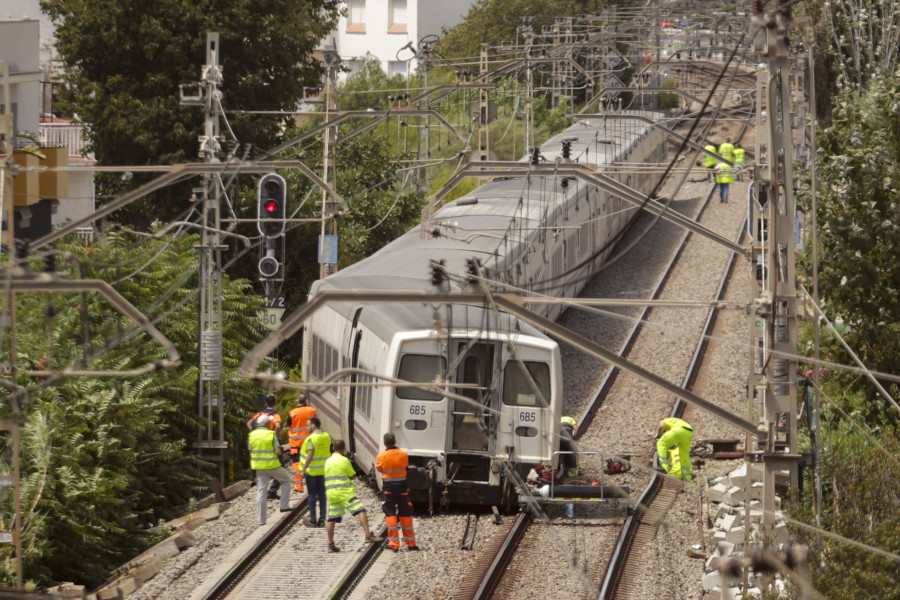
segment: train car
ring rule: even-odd
[[[413,500],[474,505],[510,505],[515,495],[514,481],[539,463],[550,464],[557,447],[563,393],[559,346],[552,339],[508,314],[493,312],[489,306],[382,304],[334,303],[316,312],[304,324],[303,381],[318,382],[340,368],[353,367],[374,375],[352,375],[349,384],[317,393],[312,401],[331,437],[345,439],[359,468],[372,474],[383,434],[390,430],[424,476],[409,478]],[[580,182],[548,177],[497,178],[439,209],[428,232],[415,228],[362,261],[312,284],[310,298],[324,290],[431,290],[431,261],[443,261],[453,289],[461,289],[469,259],[478,259],[493,289],[574,298],[610,251],[611,244],[636,210],[619,198]],[[653,113],[633,113],[631,119],[585,118],[543,145],[539,151],[544,162],[573,161],[595,164],[603,172],[647,194],[653,182],[620,172],[627,163],[664,162],[666,137],[644,118]],[[534,310],[554,319],[562,312],[559,305],[534,304]],[[389,384],[378,376],[416,383],[435,383],[431,389]]]

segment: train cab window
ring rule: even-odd
[[[444,358],[434,355],[428,355],[406,354],[401,358],[398,377],[400,379],[412,382],[433,382],[439,379],[446,370],[446,362]],[[410,387],[398,387],[396,393],[399,398],[407,399],[440,401],[444,396],[426,390]]]
[[[550,384],[550,366],[546,363],[540,362],[511,360],[506,363],[504,371],[504,379],[503,400],[504,404],[514,406],[545,407],[549,405],[551,391]]]

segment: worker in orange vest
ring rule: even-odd
[[[290,411],[287,419],[288,427],[288,439],[290,447],[290,455],[294,477],[294,490],[298,492],[304,492],[303,479],[303,472],[301,468],[301,462],[305,461],[304,443],[309,436],[308,419],[317,416],[316,409],[308,405],[305,392],[300,392],[296,398],[296,407]]]
[[[410,551],[419,551],[416,541],[413,523],[413,505],[409,498],[409,493],[407,481],[407,471],[409,467],[409,457],[405,451],[396,447],[396,440],[393,433],[384,433],[383,439],[386,450],[377,455],[375,468],[382,474],[383,510],[388,530],[388,537],[391,550],[398,553],[400,546],[399,530],[402,526],[403,534],[402,540],[407,544]]]

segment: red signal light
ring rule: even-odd
[[[268,200],[265,204],[265,211],[270,214],[274,214],[278,211],[279,205],[277,201],[273,200]]]

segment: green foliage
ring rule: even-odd
[[[480,44],[498,45],[505,41],[524,41],[518,28],[527,20],[535,32],[541,32],[544,26],[553,25],[557,17],[578,15],[588,13],[601,9],[605,3],[598,0],[478,0],[470,8],[463,22],[449,30],[444,30],[442,39],[437,43],[437,49],[443,56],[473,58],[479,55]]]
[[[831,532],[894,554],[900,554],[900,465],[897,459],[900,448],[896,430],[874,436],[875,442],[854,428],[844,419],[826,411],[823,416],[824,430],[823,476],[824,482],[824,499],[821,514],[823,528]],[[801,530],[798,535],[801,542],[809,545],[811,579],[815,589],[827,592],[828,598],[835,600],[877,599],[900,598],[900,571],[896,562],[886,557],[844,542]],[[793,516],[807,522],[813,522],[809,500],[804,506],[794,505],[791,509]]]
[[[191,497],[207,495],[211,464],[199,461],[191,446],[201,425],[196,408],[197,370],[197,237],[184,235],[150,242],[115,233],[101,246],[87,247],[76,241],[60,244],[69,265],[58,265],[71,277],[106,279],[174,343],[182,357],[183,366],[156,373],[127,378],[92,376],[69,377],[51,383],[41,376],[23,376],[19,382],[28,390],[23,406],[21,457],[23,537],[27,575],[44,584],[69,580],[92,586],[101,582],[106,574],[154,542],[153,525],[177,515],[177,508]],[[18,332],[18,363],[25,369],[74,367],[94,371],[120,371],[140,368],[165,356],[161,347],[95,292],[17,294],[16,300]],[[236,377],[237,362],[263,337],[257,313],[258,297],[248,295],[248,282],[223,279],[226,436],[235,449],[235,460],[244,460],[245,421],[253,405],[253,385]],[[0,546],[0,584],[13,584],[12,547]],[[4,520],[0,527],[8,530],[11,524]],[[10,417],[8,404],[2,416]]]
[[[679,104],[679,95],[665,92],[661,92],[659,95],[659,108],[664,110],[669,109],[678,108]],[[664,82],[662,87],[669,88],[674,88],[677,86],[677,82],[673,79],[669,79]]]
[[[818,205],[819,243],[827,252],[820,252],[820,294],[831,316],[841,316],[848,327],[845,337],[871,369],[892,373],[900,372],[900,284],[897,274],[900,269],[900,259],[894,249],[900,244],[900,117],[900,72],[893,77],[873,81],[862,95],[846,92],[836,98],[832,125],[819,135],[818,162]],[[869,415],[876,421],[898,423],[896,412],[879,403],[880,414]],[[808,182],[799,195],[800,206],[810,210]]]
[[[223,65],[224,107],[249,111],[294,110],[306,86],[319,83],[320,66],[309,58],[321,39],[337,25],[338,0],[215,0],[199,3],[165,0],[148,3],[137,0],[41,0],[42,9],[56,22],[57,54],[63,66],[59,105],[62,110],[77,114],[86,127],[89,147],[100,165],[130,165],[167,164],[197,160],[198,135],[202,134],[204,114],[201,107],[180,105],[178,85],[197,82],[206,59],[206,32],[213,31],[220,33],[219,63]],[[240,143],[270,148],[278,137],[282,121],[278,116],[245,113],[229,116],[229,124]],[[190,192],[187,185],[160,194],[165,200],[137,203],[115,215],[121,220],[145,226],[157,218],[166,220],[181,211]],[[128,181],[109,176],[100,179],[97,190],[102,198],[145,183],[149,178],[139,175]]]

